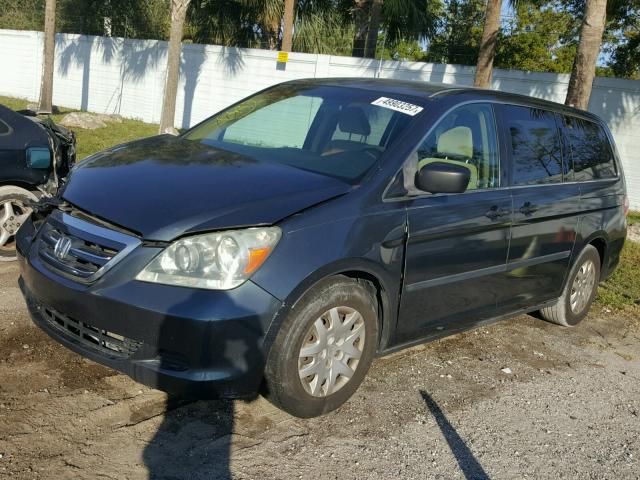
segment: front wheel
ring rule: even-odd
[[[562,295],[555,305],[540,310],[540,314],[546,320],[564,326],[574,326],[584,319],[588,312],[595,297],[600,277],[600,268],[601,260],[597,249],[591,245],[587,245],[579,255],[571,270]]]
[[[15,240],[15,235],[22,224],[29,218],[31,211],[27,206],[30,201],[37,201],[37,197],[31,192],[15,186],[4,186],[0,188],[0,261],[11,261],[16,259]]]
[[[351,278],[340,276],[324,280],[309,291],[295,305],[282,325],[270,351],[265,372],[267,398],[276,406],[297,417],[306,418],[318,416],[336,409],[349,399],[363,380],[374,357],[377,345],[378,329],[377,301],[371,288]]]

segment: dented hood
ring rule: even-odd
[[[249,157],[171,136],[158,136],[127,144],[99,153],[80,163],[73,170],[62,195],[68,202],[97,217],[140,234],[147,240],[169,241],[184,234],[230,228],[272,224],[299,211],[348,192],[352,186],[336,179],[287,166],[270,162],[259,161]]]

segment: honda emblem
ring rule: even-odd
[[[61,260],[65,259],[72,245],[72,242],[70,238],[65,236],[61,236],[56,242],[54,248],[54,253],[55,257]]]

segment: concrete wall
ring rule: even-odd
[[[263,50],[231,48],[207,45],[184,45],[175,126],[189,127],[236,101],[265,87],[294,78],[348,76],[393,78],[469,85],[473,83],[474,67],[413,62],[396,62],[323,55],[292,53],[285,70],[276,69],[276,52]],[[103,113],[115,113],[149,122],[159,122],[166,61],[167,42],[61,34],[57,36],[54,87],[54,104]],[[623,160],[632,207],[640,210],[640,81],[605,78],[598,78],[595,82],[589,109],[607,121],[613,133]],[[39,32],[0,30],[0,95],[19,97],[35,101],[39,98],[43,35]],[[493,88],[539,97],[559,102],[564,102],[569,76],[565,75],[507,70],[495,70]]]

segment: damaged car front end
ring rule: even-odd
[[[30,116],[29,112],[16,112],[0,104],[0,261],[8,261],[15,260],[15,234],[32,212],[33,203],[44,198],[53,198],[61,187],[76,159],[76,139],[74,133],[57,124],[47,117],[43,119],[34,116]]]

